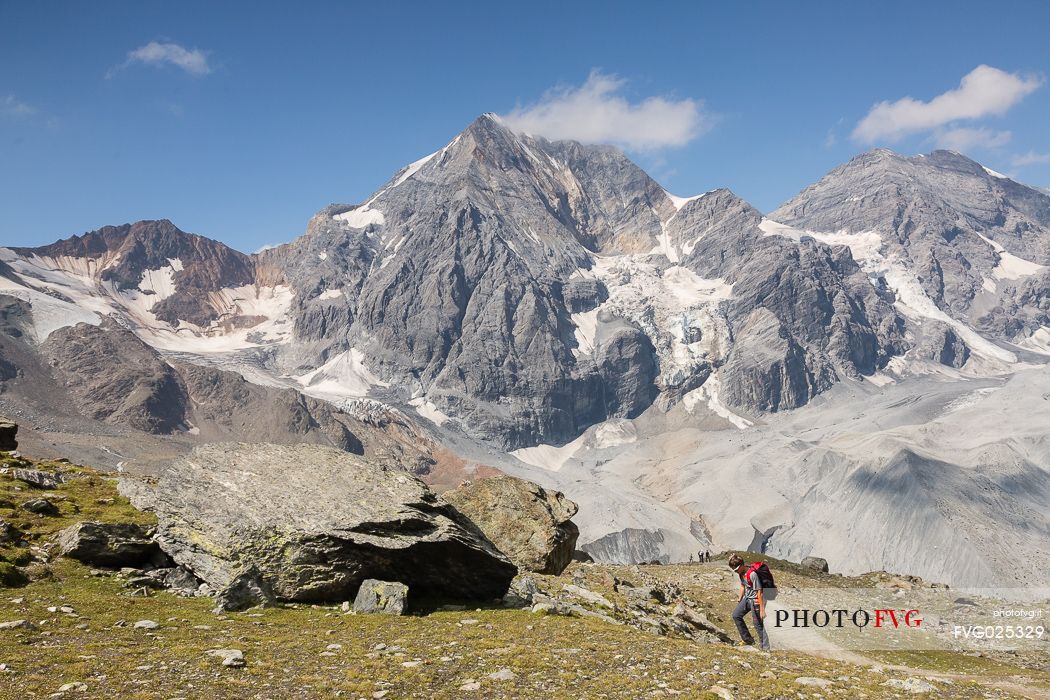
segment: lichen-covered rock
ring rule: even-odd
[[[167,468],[154,488],[126,480],[120,486],[137,506],[155,510],[159,521],[157,540],[163,550],[213,589],[224,590],[248,567],[256,567],[259,583],[269,588],[277,599],[293,601],[341,601],[351,599],[364,579],[400,580],[422,594],[488,600],[503,596],[517,570],[469,521],[410,474],[384,468],[359,457],[318,445],[227,444],[202,445]]]
[[[482,530],[488,538],[521,570],[557,575],[571,562],[579,531],[571,519],[578,512],[578,506],[560,492],[547,490],[532,482],[504,475],[469,482],[444,494],[445,498]]]
[[[402,615],[407,601],[408,587],[401,583],[369,579],[362,582],[354,601],[353,608],[355,612],[364,614],[379,613],[394,615]]]
[[[83,522],[72,525],[60,532],[57,539],[60,551],[63,555],[94,566],[115,567],[135,567],[150,561],[160,553],[159,547],[148,530],[139,525],[90,522]]]

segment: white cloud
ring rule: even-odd
[[[201,76],[212,73],[205,54],[201,49],[187,49],[175,43],[164,43],[153,41],[128,53],[127,58],[124,63],[108,72],[106,77],[111,77],[117,71],[137,63],[158,66],[166,64],[171,64],[195,76]]]
[[[1012,132],[995,130],[984,127],[975,128],[964,127],[935,130],[934,140],[938,147],[959,152],[966,152],[976,148],[998,148],[1007,144],[1012,138]]]
[[[9,94],[0,100],[0,113],[6,116],[15,117],[28,117],[37,113],[37,109],[21,101],[14,94]]]
[[[970,120],[1003,114],[1042,84],[1042,78],[1009,73],[987,65],[980,65],[961,79],[959,87],[948,91],[926,102],[909,97],[905,97],[894,102],[883,101],[873,106],[865,118],[858,123],[852,134],[855,140],[868,143],[884,139],[892,142],[910,134],[937,129],[959,120]]]
[[[259,247],[253,254],[259,254],[265,251],[276,248],[284,244],[280,243],[268,243]]]
[[[578,87],[560,87],[550,90],[537,103],[515,109],[501,118],[514,130],[543,136],[551,140],[568,139],[589,143],[613,143],[631,150],[642,151],[685,145],[712,126],[713,118],[705,112],[702,101],[688,98],[679,100],[658,96],[650,97],[633,104],[618,93],[627,81],[594,70],[583,85]]]
[[[1022,168],[1030,165],[1050,163],[1050,153],[1038,153],[1030,150],[1028,153],[1014,156],[1011,160],[1012,167],[1017,168]]]

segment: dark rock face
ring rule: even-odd
[[[13,451],[17,449],[18,444],[16,438],[18,429],[18,425],[1,417],[0,418],[0,451]]]
[[[252,566],[260,586],[266,586],[277,599],[296,601],[338,601],[351,599],[364,579],[398,580],[423,594],[479,599],[502,597],[517,570],[467,519],[432,493],[422,482],[403,472],[388,470],[344,452],[318,446],[220,444],[200,446],[165,472],[154,489],[125,482],[121,486],[138,506],[154,509],[160,522],[157,539],[163,551],[214,589],[225,589]]]
[[[765,325],[774,324],[774,317],[786,342],[795,345],[808,366],[824,377],[810,386],[808,397],[796,392],[803,402],[834,384],[836,371],[852,377],[871,373],[885,365],[889,358],[904,351],[903,321],[892,306],[893,298],[875,288],[844,246],[830,246],[806,237],[797,243],[780,237],[764,235],[758,227],[762,215],[731,193],[723,190],[703,197],[707,212],[691,212],[694,226],[720,231],[722,235],[702,237],[684,263],[703,277],[722,277],[733,284],[733,297],[728,303],[728,319],[734,331],[734,351],[747,354],[748,348],[740,346],[746,329],[754,325],[753,311],[764,310]],[[778,410],[755,402],[743,401],[743,395],[737,396],[735,405],[751,411]],[[726,368],[729,381],[739,383],[745,381]],[[803,405],[789,402],[782,407]],[[797,374],[794,381],[804,381]]]
[[[353,606],[354,612],[366,614],[379,613],[393,615],[402,615],[407,601],[408,587],[401,583],[381,581],[373,579],[369,579],[362,582],[354,601]]]
[[[578,527],[570,520],[578,512],[578,506],[559,492],[549,491],[529,481],[503,475],[473,481],[445,493],[443,497],[480,528],[487,538],[521,570],[554,575],[560,574],[570,562],[579,534]]]
[[[108,567],[137,567],[154,559],[159,553],[158,545],[153,540],[150,532],[138,525],[89,522],[82,522],[69,527],[59,533],[57,540],[61,554],[90,565]]]
[[[651,405],[658,393],[655,381],[659,372],[655,348],[647,335],[637,328],[624,326],[609,337],[597,350],[596,359],[605,401],[601,415],[629,418],[634,418]]]
[[[367,207],[330,207],[313,218],[305,236],[287,247],[262,254],[260,259],[284,269],[301,306],[294,310],[297,336],[335,353],[351,345],[358,348],[394,382],[421,385],[438,408],[458,415],[475,433],[510,447],[571,439],[589,425],[613,415],[635,413],[654,393],[636,385],[645,381],[645,372],[605,389],[610,374],[575,366],[570,312],[600,303],[604,296],[600,283],[565,284],[574,270],[590,267],[589,251],[624,246],[638,252],[651,246],[648,237],[660,229],[648,198],[670,208],[666,195],[635,166],[611,149],[556,145],[517,137],[488,115],[477,120],[458,139],[409,178],[393,180]],[[627,210],[609,214],[604,200],[631,203]],[[612,349],[610,363],[635,347]],[[549,163],[554,157],[563,158],[562,173]],[[344,292],[335,299],[320,292],[338,288]],[[583,164],[593,157],[599,160],[588,174]]]

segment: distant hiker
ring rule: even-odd
[[[710,552],[705,550],[704,555],[704,561],[706,562],[710,562]]]
[[[749,645],[754,644],[754,639],[744,621],[745,615],[751,611],[753,623],[759,638],[760,647],[767,652],[770,647],[768,637],[764,627],[765,607],[765,599],[763,595],[763,589],[774,585],[768,566],[761,562],[756,562],[749,567],[739,555],[732,555],[728,562],[729,568],[736,572],[740,580],[738,603],[732,615],[743,644]]]

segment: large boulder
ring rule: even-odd
[[[802,559],[801,564],[804,568],[814,571],[825,573],[829,573],[829,566],[827,560],[821,557],[809,556]]]
[[[61,554],[90,565],[109,567],[136,567],[153,560],[160,554],[159,546],[152,538],[152,533],[142,526],[131,524],[113,524],[93,522],[81,522],[62,530],[59,534],[57,540]]]
[[[496,546],[521,570],[554,575],[560,574],[571,561],[579,533],[578,527],[570,519],[578,512],[578,505],[559,492],[546,490],[532,482],[504,475],[499,475],[470,482],[444,494],[444,498],[475,523]]]
[[[163,550],[217,592],[225,589],[247,571],[252,571],[254,584],[280,600],[312,602],[352,600],[363,580],[371,578],[404,583],[422,595],[484,600],[502,597],[517,570],[467,519],[410,474],[374,464],[366,459],[321,445],[225,444],[202,445],[172,464],[152,487],[125,479],[121,488],[137,506],[154,510],[159,520],[157,539]]]
[[[0,416],[0,451],[13,451],[17,449],[16,434],[18,429],[18,425]]]

